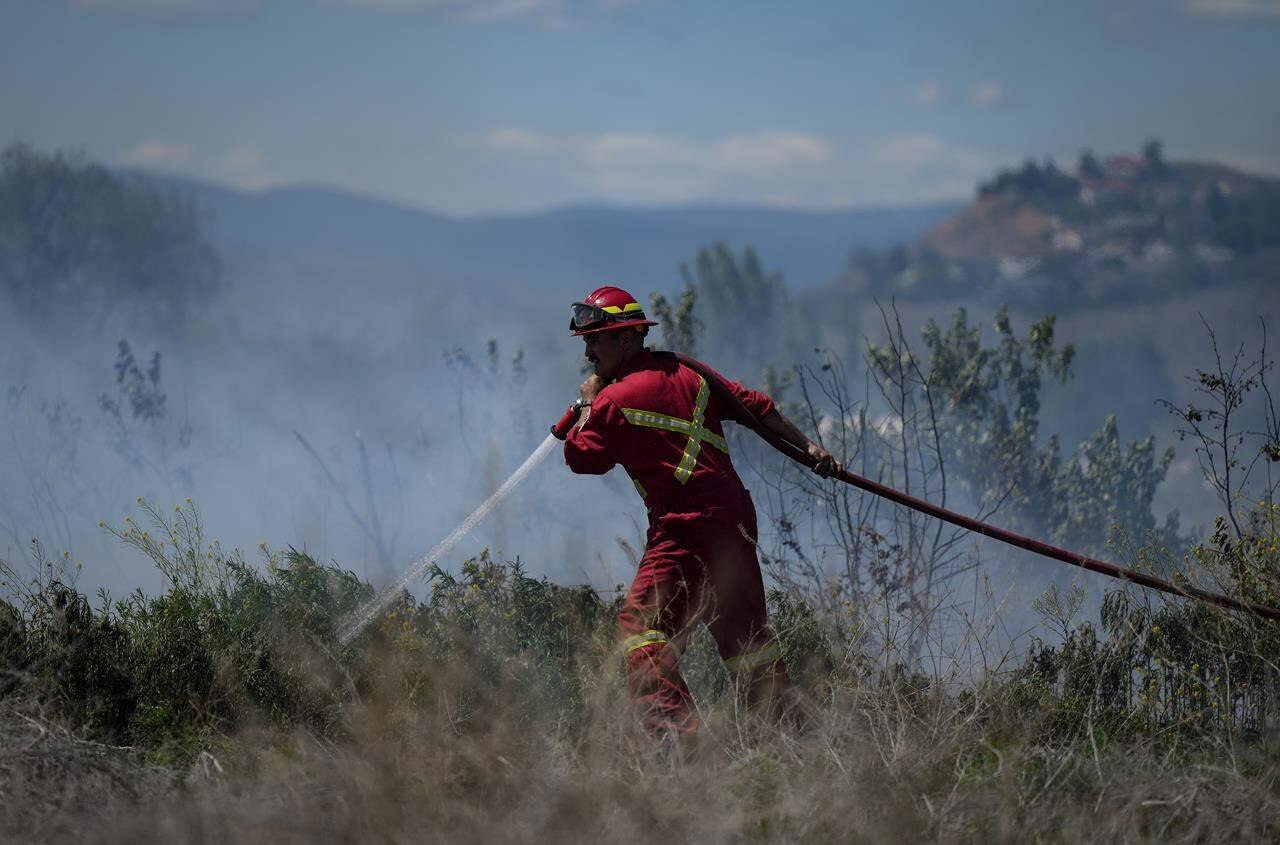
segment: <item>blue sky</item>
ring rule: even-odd
[[[1257,171],[1280,173],[1280,0],[1116,0],[1112,2],[802,2],[639,0],[0,0],[0,141],[24,140],[43,148],[80,148],[102,161],[173,171],[247,188],[318,182],[454,214],[513,211],[590,201],[650,205],[708,200],[816,207],[874,205],[966,197],[994,168],[1048,155],[1070,164],[1081,147],[1120,153],[1158,136],[1172,158],[1214,158]]]

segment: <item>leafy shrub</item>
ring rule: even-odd
[[[1097,729],[1131,740],[1150,735],[1175,744],[1186,741],[1229,742],[1233,736],[1260,737],[1267,731],[1276,703],[1276,664],[1280,656],[1280,633],[1273,622],[1199,602],[1123,590],[1108,592],[1101,606],[1098,626],[1088,622],[1064,629],[1060,643],[1036,640],[1025,664],[1014,673],[1010,687],[1022,707],[1038,712],[1048,733],[1059,738]],[[1176,583],[1203,585],[1239,599],[1273,607],[1280,606],[1280,514],[1272,502],[1257,503],[1248,522],[1253,530],[1243,538],[1232,538],[1223,519],[1208,540],[1177,560],[1168,549],[1154,544],[1131,550],[1136,568],[1171,573]]]

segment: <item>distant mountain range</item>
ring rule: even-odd
[[[792,290],[812,290],[840,276],[852,249],[882,249],[911,241],[963,208],[960,203],[864,209],[798,210],[750,206],[709,205],[651,208],[581,205],[531,213],[452,217],[324,187],[296,187],[257,192],[238,191],[177,177],[147,174],[190,195],[207,216],[206,228],[214,244],[230,263],[303,260],[310,264],[329,256],[346,263],[365,260],[399,272],[408,271],[433,284],[533,291],[559,299],[584,293],[599,284],[612,283],[641,290],[676,290],[680,285],[679,262],[692,259],[699,248],[723,240],[736,250],[753,244],[770,270],[780,268]]]
[[[1090,434],[1108,414],[1118,414],[1125,440],[1156,431],[1167,444],[1169,420],[1153,399],[1181,396],[1186,375],[1211,362],[1204,324],[1214,328],[1225,349],[1257,344],[1262,324],[1280,325],[1280,183],[1211,163],[1164,162],[1157,149],[1139,155],[1086,159],[1069,172],[1045,162],[998,173],[967,202],[911,207],[822,211],[707,205],[668,208],[572,207],[525,214],[450,217],[328,188],[301,187],[249,193],[171,177],[155,177],[192,196],[206,218],[205,230],[222,258],[229,295],[207,325],[248,346],[262,334],[282,340],[259,354],[265,362],[305,358],[313,392],[327,391],[335,372],[361,384],[376,382],[409,357],[416,374],[439,370],[441,349],[483,350],[485,338],[497,337],[506,351],[520,346],[541,378],[558,367],[573,370],[575,347],[564,338],[564,305],[602,282],[622,284],[641,296],[680,289],[679,265],[716,241],[726,241],[735,254],[753,245],[766,272],[781,271],[791,293],[789,305],[732,324],[745,335],[784,322],[798,339],[787,355],[733,365],[735,376],[760,385],[762,365],[805,363],[815,345],[834,350],[856,372],[868,339],[883,338],[887,327],[875,302],[898,311],[910,339],[929,318],[946,323],[962,307],[979,327],[1001,303],[1009,303],[1020,332],[1039,315],[1056,313],[1058,342],[1075,344],[1077,381],[1046,391],[1044,417],[1068,445]],[[1200,478],[1187,449],[1174,469],[1186,489]],[[723,367],[737,349],[707,348],[699,351]],[[1208,517],[1188,507],[1190,522]]]
[[[1083,156],[1073,172],[1034,162],[997,174],[970,203],[818,211],[710,204],[654,208],[583,205],[530,213],[453,217],[325,187],[292,187],[259,192],[239,191],[173,176],[152,176],[192,196],[205,216],[208,236],[233,268],[338,266],[375,268],[371,277],[406,277],[434,289],[522,294],[559,301],[608,282],[646,292],[680,287],[679,265],[703,247],[723,240],[734,250],[753,245],[767,269],[781,271],[789,288],[803,297],[830,293],[952,297],[970,289],[974,295],[1058,307],[1062,298],[1096,303],[1212,284],[1217,276],[1266,275],[1280,246],[1280,183],[1210,163],[1166,163],[1156,144],[1139,155]]]

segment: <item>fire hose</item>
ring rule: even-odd
[[[1248,613],[1272,620],[1280,620],[1280,609],[1232,598],[1188,585],[1177,584],[1158,577],[1063,549],[989,524],[910,495],[841,468],[831,477],[902,506],[1018,548],[1064,563],[1170,594]],[[733,411],[733,418],[743,423],[781,453],[812,470],[817,462],[805,449],[788,441],[768,428],[740,402],[720,376],[700,361],[676,352],[657,352],[656,355],[673,358],[705,378],[714,394]],[[578,410],[572,407],[551,431],[562,440],[577,418]]]

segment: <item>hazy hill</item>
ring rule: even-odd
[[[1019,171],[1006,171],[979,189],[979,197],[971,206],[927,232],[920,243],[947,258],[1042,258],[1058,254],[1078,254],[1096,261],[1124,264],[1160,262],[1184,250],[1203,260],[1222,261],[1280,244],[1280,182],[1209,163],[1166,164],[1158,157],[1116,155],[1101,163],[1089,157],[1073,174],[1060,171],[1050,162],[1041,167],[1030,161]]]
[[[839,281],[800,295],[804,312],[816,316],[815,339],[856,361],[864,350],[862,338],[883,336],[884,326],[872,299],[896,305],[910,333],[932,318],[944,324],[961,307],[981,326],[1000,304],[1008,304],[1023,325],[1043,314],[1056,314],[1058,337],[1077,346],[1076,372],[1087,381],[1049,392],[1045,414],[1069,443],[1107,414],[1117,413],[1126,437],[1153,430],[1170,439],[1168,415],[1152,403],[1156,398],[1184,395],[1187,374],[1212,362],[1205,323],[1213,328],[1225,350],[1243,343],[1256,349],[1263,318],[1273,332],[1280,316],[1280,182],[1213,163],[1164,161],[1158,145],[1149,145],[1142,155],[1084,156],[1071,173],[1046,162],[1001,172],[977,189],[973,201],[914,240],[888,249],[856,249]],[[1179,463],[1174,469],[1192,479],[1194,466]]]
[[[322,188],[294,188],[253,194],[168,178],[196,209],[188,220],[185,203],[156,204],[150,187],[113,184],[100,170],[30,151],[30,190],[11,190],[6,245],[35,288],[57,293],[65,281],[101,297],[35,325],[26,312],[0,306],[0,367],[13,397],[28,396],[14,453],[66,455],[65,492],[87,529],[58,546],[103,542],[95,526],[104,513],[118,513],[117,492],[172,500],[191,490],[217,523],[238,526],[237,542],[288,524],[294,536],[329,555],[381,563],[293,433],[302,433],[346,486],[408,515],[398,551],[428,547],[518,463],[575,394],[581,345],[566,335],[564,304],[606,279],[628,285],[640,296],[682,285],[677,268],[702,248],[726,239],[732,260],[699,262],[703,331],[698,354],[755,386],[767,365],[813,363],[812,350],[819,343],[839,350],[858,382],[864,339],[885,336],[871,297],[895,298],[908,334],[968,307],[974,325],[988,325],[991,310],[1007,300],[1016,322],[1058,313],[1058,338],[1076,345],[1078,382],[1045,391],[1045,432],[1076,444],[1112,412],[1119,415],[1121,436],[1140,437],[1153,430],[1168,443],[1167,415],[1151,403],[1159,396],[1180,397],[1184,375],[1207,360],[1200,313],[1221,332],[1226,348],[1256,337],[1259,312],[1276,325],[1275,264],[1269,260],[1266,194],[1251,179],[1201,165],[1169,165],[1173,176],[1142,183],[1134,201],[1171,208],[1159,220],[1172,232],[1190,232],[1173,246],[1172,260],[1096,261],[1095,233],[1143,210],[1069,214],[1083,202],[1078,176],[1048,173],[1045,166],[996,177],[972,205],[828,213],[712,206],[673,209],[567,208],[529,215],[453,218]],[[173,459],[190,472],[177,476],[121,463],[119,427],[101,411],[103,397],[153,384],[163,371],[174,431],[154,436],[141,422],[135,435],[182,444],[180,426],[192,422],[191,451]],[[995,209],[1028,209],[1051,220],[1055,214],[1081,238],[1081,248],[1005,255],[999,238],[1013,237]],[[635,492],[621,481],[591,499],[591,519],[623,525]],[[505,541],[537,523],[541,508],[505,512],[483,541],[508,549]],[[988,230],[998,249],[944,254],[938,233]],[[537,499],[580,522],[579,488],[547,484]],[[218,277],[181,274],[187,242],[217,252]],[[559,548],[559,533],[527,552],[548,565],[583,559],[580,551]],[[1188,498],[1200,499],[1194,455],[1180,451],[1175,475]],[[38,534],[58,537],[57,527],[12,517],[12,546]],[[128,337],[139,358],[132,381],[122,381],[117,341]],[[192,290],[172,319],[154,309],[156,294]],[[1233,250],[1179,259],[1178,242]],[[1179,181],[1217,175],[1200,200]],[[0,493],[36,489],[34,481],[12,473]],[[138,222],[129,209],[176,209]],[[80,186],[88,193],[36,190],[44,184]],[[597,538],[602,554],[614,554],[613,534]],[[1009,261],[1044,261],[1021,275]],[[153,380],[146,359],[164,353]],[[83,453],[70,433],[84,423]]]
[[[581,294],[600,283],[612,282],[644,291],[678,287],[678,262],[692,258],[699,247],[724,239],[737,247],[753,243],[771,266],[783,268],[790,286],[800,290],[814,288],[837,277],[852,248],[882,248],[913,239],[961,208],[958,203],[895,208],[815,211],[743,206],[698,205],[664,208],[577,206],[525,214],[450,217],[329,188],[301,187],[247,193],[173,177],[162,177],[193,196],[208,215],[207,228],[215,244],[233,263],[241,258],[311,261],[331,256],[346,262],[368,260],[383,266],[416,272],[438,283],[509,287],[542,293],[558,300]]]
[[[1114,155],[1101,160],[1086,152],[1071,173],[1051,163],[1026,162],[1020,169],[1003,171],[978,188],[976,199],[962,210],[937,224],[912,244],[888,251],[860,250],[848,268],[841,286],[861,291],[912,296],[950,296],[962,292],[1059,310],[1088,305],[1142,301],[1238,281],[1272,279],[1280,242],[1280,181],[1247,174],[1215,163],[1165,162],[1159,143],[1150,143],[1141,155]]]

